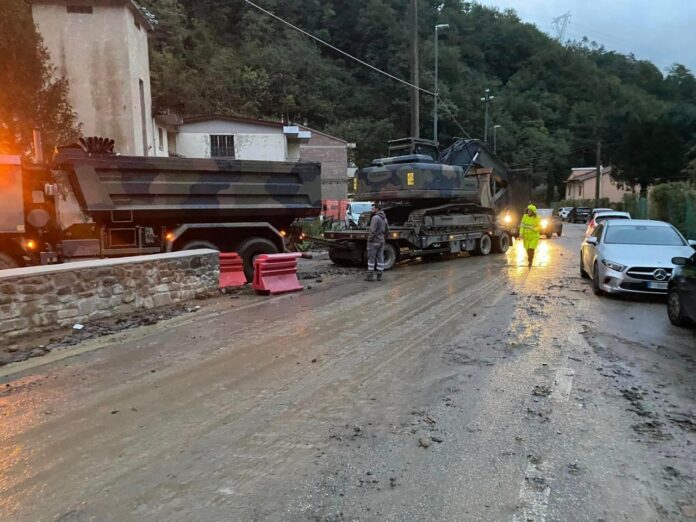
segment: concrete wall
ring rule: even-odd
[[[217,290],[219,279],[218,252],[202,249],[190,251],[115,259],[87,261],[54,265],[13,269],[0,271],[0,344],[7,344],[20,337],[50,331],[59,327],[92,321],[130,312],[139,308],[150,308],[167,305],[205,295]]]
[[[32,0],[33,17],[59,75],[68,78],[70,86],[68,98],[81,123],[84,136],[106,136],[115,139],[117,152],[130,155],[152,154],[154,150],[147,35],[146,27],[137,22],[129,3],[123,1],[105,2],[101,0]],[[74,6],[91,7],[92,13],[67,12],[67,5]],[[141,115],[143,108],[145,113],[146,142],[144,147]],[[139,79],[143,81],[145,106],[141,106]]]

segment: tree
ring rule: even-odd
[[[56,76],[56,70],[51,64],[49,55],[34,25],[29,5],[23,0],[4,0],[0,22],[0,107],[0,153],[27,154],[31,153],[32,131],[35,127],[41,131],[46,152],[50,152],[55,146],[74,142],[79,136],[79,128],[76,115],[67,101],[68,81]]]

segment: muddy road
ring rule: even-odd
[[[506,255],[415,263],[388,273],[380,285],[350,274],[321,278],[306,292],[259,301],[234,298],[166,321],[118,333],[0,369],[0,519],[30,521],[190,520],[211,521],[283,520],[651,521],[696,519],[696,378],[696,331],[671,327],[660,300],[596,298],[577,272],[582,228],[570,225],[562,238],[542,241],[534,268],[528,270],[519,244]]]

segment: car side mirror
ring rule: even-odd
[[[593,236],[591,236],[586,239],[587,244],[594,245],[596,246],[598,243],[598,238]]]
[[[688,244],[693,248],[696,250],[696,240],[688,240]]]
[[[679,266],[684,266],[688,264],[689,263],[689,259],[684,257],[673,257],[671,261],[674,265]]]

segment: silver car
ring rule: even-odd
[[[592,279],[593,290],[596,295],[607,293],[632,293],[667,294],[668,284],[674,266],[671,261],[673,257],[690,257],[694,255],[694,247],[686,241],[676,228],[666,222],[647,220],[613,220],[609,219],[599,224],[588,238],[582,244],[580,256],[580,272],[582,277]]]

